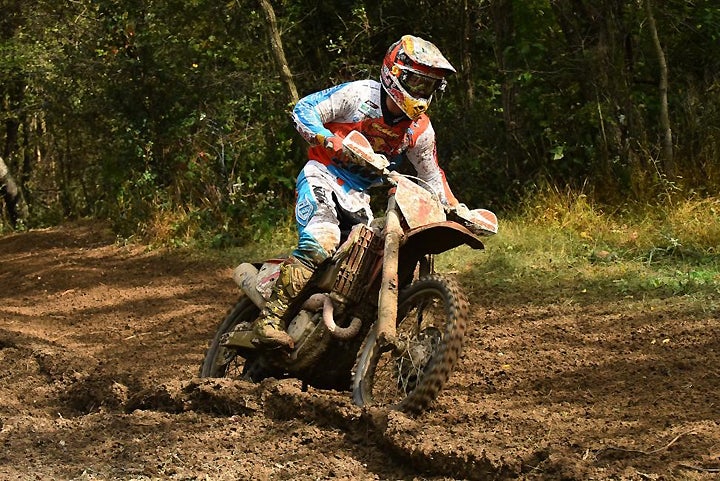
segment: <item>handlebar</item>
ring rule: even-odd
[[[401,175],[388,170],[390,163],[384,155],[375,152],[367,138],[360,131],[352,130],[342,141],[343,152],[351,162],[373,170],[387,182],[394,185],[398,185],[398,180],[392,177]],[[445,213],[457,218],[457,222],[479,235],[491,235],[497,233],[497,217],[491,211],[484,209],[469,210],[463,203],[452,207],[444,206]],[[435,202],[439,203],[436,198]]]
[[[343,151],[348,158],[353,162],[375,170],[378,174],[384,177],[388,176],[390,172],[388,168],[390,164],[386,157],[381,154],[375,153],[367,138],[358,131],[353,130],[344,138],[342,143],[343,147]]]

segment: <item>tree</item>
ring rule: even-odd
[[[673,175],[675,171],[673,155],[673,139],[668,104],[668,67],[665,54],[661,44],[651,2],[651,0],[644,0],[645,9],[647,14],[649,27],[658,60],[660,72],[659,90],[660,98],[660,119],[663,135],[662,147],[665,173],[669,175]]]
[[[4,199],[9,219],[13,228],[17,227],[19,221],[27,219],[28,213],[28,208],[24,201],[23,196],[2,157],[0,157],[0,193]]]
[[[291,72],[287,62],[282,42],[277,26],[276,16],[273,8],[269,0],[259,0],[260,5],[265,15],[268,34],[273,55],[282,80],[287,89],[290,101],[293,105],[298,102],[299,98],[296,86],[293,80]]]
[[[436,0],[339,0],[335,2],[247,0],[225,2],[168,0],[78,0],[71,2],[0,0],[0,151],[15,188],[30,207],[29,225],[42,225],[81,215],[110,220],[119,233],[129,235],[157,230],[233,240],[248,238],[259,224],[270,228],[292,202],[294,179],[306,149],[287,116],[288,104],[301,95],[344,81],[378,77],[379,64],[388,46],[406,32],[434,41],[458,70],[430,107],[439,157],[457,194],[468,203],[501,209],[511,207],[539,184],[582,189],[607,203],[656,199],[668,185],[661,174],[673,175],[673,182],[702,193],[717,193],[720,185],[720,96],[720,8],[715,0],[653,2],[642,0]],[[661,169],[653,160],[663,158]],[[6,185],[4,195],[15,191]]]

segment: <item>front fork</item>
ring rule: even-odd
[[[396,328],[398,300],[398,262],[400,242],[403,233],[394,197],[390,197],[385,222],[385,239],[381,285],[378,302],[378,317],[376,325],[378,343],[385,349],[399,349]]]
[[[392,196],[388,204],[385,222],[384,257],[383,255],[382,279],[378,303],[378,317],[375,328],[376,328],[378,342],[383,350],[393,350],[401,353],[405,348],[402,342],[397,336],[397,317],[399,284],[398,271],[399,250],[401,241],[404,234],[400,222],[397,206]],[[419,262],[418,276],[423,277],[434,272],[434,260],[432,255],[422,256]]]

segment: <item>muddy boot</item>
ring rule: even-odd
[[[299,293],[307,283],[314,271],[291,255],[283,264],[280,269],[280,274],[272,290],[270,297],[262,311],[260,316],[252,326],[259,343],[271,347],[280,347],[290,349],[294,348],[294,340],[284,329],[282,317],[291,302]]]

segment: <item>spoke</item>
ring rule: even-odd
[[[444,319],[443,303],[433,292],[415,300],[415,305],[399,319],[398,333],[406,348],[400,355],[394,354],[390,351],[383,353],[378,361],[375,373],[374,394],[376,401],[387,401],[398,400],[408,396],[420,384],[425,369],[442,337],[442,327],[434,324]]]
[[[358,371],[354,383],[354,400],[360,405],[383,404],[408,412],[420,413],[432,404],[449,377],[459,357],[467,316],[467,300],[454,280],[435,274],[423,277],[404,290],[399,297],[397,327],[397,342],[393,349],[385,351],[379,343],[375,332],[368,335],[366,344],[359,357]]]

